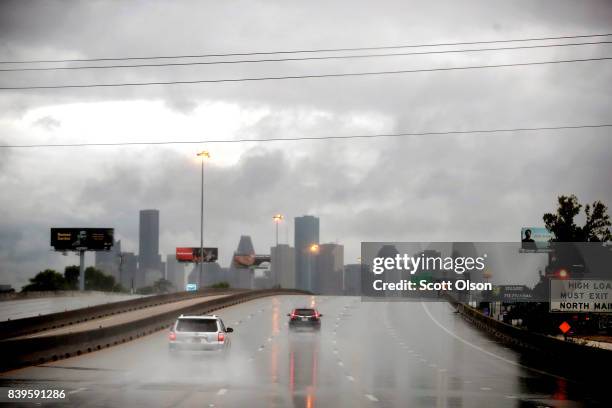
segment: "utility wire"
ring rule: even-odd
[[[60,63],[83,62],[116,61],[163,59],[197,58],[239,56],[267,55],[284,54],[313,53],[330,52],[363,51],[383,50],[409,48],[416,48],[446,46],[486,44],[520,42],[573,39],[585,38],[606,37],[612,36],[612,33],[605,33],[601,34],[575,35],[524,38],[500,40],[472,41],[420,44],[363,47],[315,49],[245,52],[221,53],[213,53],[186,55],[172,55],[133,57],[86,58],[78,59],[64,59],[46,60],[40,59],[8,61],[0,61],[0,64],[19,64],[42,63]]]
[[[589,124],[585,125],[554,126],[538,127],[526,127],[491,129],[456,130],[446,131],[410,132],[377,134],[362,135],[328,136],[315,137],[306,136],[282,138],[230,139],[218,139],[191,141],[159,141],[137,142],[82,143],[42,144],[0,145],[0,148],[54,148],[77,147],[99,147],[122,146],[163,145],[219,144],[252,143],[280,142],[295,141],[309,141],[332,140],[388,138],[393,138],[417,136],[453,135],[476,134],[505,133],[514,132],[534,132],[560,130],[593,129],[598,128],[607,128],[612,127],[612,124]]]
[[[249,82],[258,81],[281,80],[326,78],[367,76],[378,75],[386,75],[431,72],[438,72],[460,70],[532,66],[597,61],[603,61],[612,59],[612,57],[598,57],[594,58],[542,61],[504,64],[466,66],[460,67],[434,68],[428,68],[405,70],[379,71],[347,73],[316,74],[260,77],[231,78],[221,79],[213,79],[170,81],[136,82],[115,83],[71,84],[47,85],[23,86],[4,86],[0,87],[0,91],[5,90],[25,90],[48,89],[85,88],[116,87],[166,85],[189,84],[216,83]]]
[[[69,70],[104,69],[138,68],[161,67],[190,66],[231,64],[252,63],[283,62],[322,60],[353,59],[384,57],[409,56],[458,53],[497,51],[546,48],[566,47],[573,46],[593,45],[612,44],[612,41],[598,41],[594,42],[588,42],[523,46],[505,47],[485,48],[450,50],[416,52],[373,54],[364,54],[342,55],[303,57],[279,58],[257,59],[247,59],[223,61],[178,62],[176,63],[160,63],[113,65],[78,66],[66,67],[0,68],[0,72],[50,71]]]

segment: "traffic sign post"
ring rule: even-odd
[[[79,290],[84,292],[85,288],[85,250],[83,249],[79,249],[79,257],[80,261],[79,270]]]

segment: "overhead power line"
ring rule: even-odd
[[[43,144],[0,145],[0,148],[12,148],[16,149],[29,148],[55,148],[78,147],[100,147],[123,146],[164,145],[220,144],[251,143],[283,142],[296,141],[310,141],[333,140],[389,138],[394,138],[416,136],[455,135],[476,134],[482,134],[520,132],[520,133],[562,130],[591,129],[612,127],[612,124],[588,124],[584,125],[553,126],[539,127],[523,127],[509,128],[460,130],[417,132],[388,133],[380,134],[310,137],[305,136],[282,138],[230,139],[216,139],[192,141],[163,141],[129,142],[85,143]]]
[[[523,38],[513,39],[476,41],[449,42],[422,44],[392,45],[388,46],[356,47],[334,48],[308,49],[267,51],[245,52],[219,53],[185,54],[186,55],[165,55],[133,57],[134,56],[124,57],[84,58],[76,59],[38,59],[26,60],[0,61],[0,64],[20,64],[43,63],[61,63],[84,62],[117,61],[140,60],[163,59],[199,58],[214,57],[244,56],[263,55],[289,54],[310,53],[333,52],[362,51],[385,50],[393,49],[412,48],[469,45],[520,42],[573,39],[586,38],[607,37],[612,36],[612,33],[605,33],[601,34],[575,35]]]
[[[52,71],[69,70],[106,69],[142,68],[215,65],[253,63],[286,62],[327,60],[372,58],[445,54],[478,52],[499,51],[564,47],[591,45],[597,45],[612,44],[612,41],[595,41],[591,42],[534,45],[522,46],[478,48],[453,50],[410,52],[399,53],[336,55],[303,57],[248,59],[217,61],[180,62],[166,63],[129,64],[117,65],[70,66],[58,67],[36,67],[14,68],[0,68],[0,72]]]
[[[112,83],[70,84],[48,85],[20,86],[1,86],[0,90],[25,90],[48,89],[85,88],[114,87],[146,86],[161,85],[199,84],[210,83],[221,83],[244,82],[279,80],[308,79],[364,76],[404,74],[430,72],[499,68],[517,67],[572,63],[610,60],[612,57],[597,57],[591,58],[560,60],[542,61],[487,65],[479,65],[456,67],[427,68],[404,70],[374,71],[366,72],[342,73],[316,74],[278,76],[213,79],[167,81],[137,82]]]

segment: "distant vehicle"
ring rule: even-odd
[[[205,351],[218,352],[227,355],[231,345],[230,335],[227,334],[233,332],[232,327],[225,327],[222,319],[215,315],[195,316],[189,316],[181,315],[173,325],[169,334],[169,350],[171,354],[184,350]]]
[[[323,315],[319,313],[316,309],[310,308],[295,308],[291,313],[286,316],[290,316],[289,325],[289,329],[304,328],[311,328],[317,330],[319,330],[321,326],[321,319],[320,319]]]

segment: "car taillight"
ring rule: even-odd
[[[176,333],[172,331],[169,334],[169,340],[171,341],[175,341],[176,339]]]
[[[224,342],[225,338],[225,333],[221,332],[219,332],[218,335],[218,342]]]
[[[320,316],[319,312],[317,310],[315,313],[315,318],[317,318],[317,320]]]
[[[291,318],[293,320],[297,318],[297,315],[295,313],[291,313],[290,319]]]

